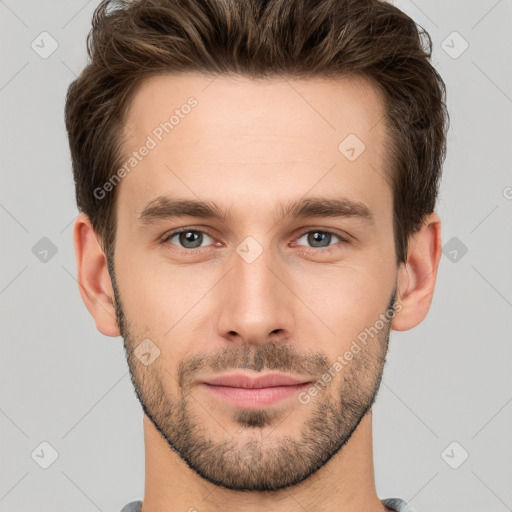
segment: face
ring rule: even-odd
[[[108,263],[115,294],[117,319],[124,341],[133,384],[145,413],[173,450],[201,477],[224,488],[251,491],[277,490],[306,480],[341,450],[373,403],[380,383],[389,337],[389,320],[394,314],[397,271],[393,241],[392,195],[385,171],[383,108],[377,92],[361,79],[301,81],[256,81],[244,78],[185,75],[156,77],[144,83],[131,104],[125,130],[127,157],[143,145],[152,146],[117,186],[117,224],[115,258]],[[279,373],[296,378],[302,385],[257,392],[204,384],[215,377],[242,373],[250,377]],[[164,124],[174,112],[171,128]]]

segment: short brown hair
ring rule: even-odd
[[[71,152],[78,209],[88,215],[95,230],[100,236],[107,258],[114,255],[116,223],[115,208],[116,188],[101,200],[93,192],[108,180],[123,163],[121,136],[126,112],[136,90],[144,79],[160,74],[196,71],[207,75],[238,74],[253,78],[280,77],[297,78],[363,76],[383,93],[386,112],[388,173],[393,194],[393,223],[397,264],[406,261],[409,236],[419,229],[425,216],[434,211],[445,150],[449,119],[445,103],[446,90],[443,80],[431,64],[432,42],[429,34],[404,13],[390,3],[378,0],[103,0],[94,12],[91,30],[87,39],[87,49],[90,61],[77,79],[70,84],[66,97],[65,118]]]

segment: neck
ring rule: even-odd
[[[224,512],[257,512],[263,510],[270,512],[303,512],[307,510],[320,512],[336,510],[338,512],[383,512],[387,510],[377,497],[374,480],[372,430],[371,410],[362,420],[346,445],[321,468],[305,481],[298,485],[277,491],[260,493],[235,491],[216,486],[198,476],[169,446],[148,418],[144,415],[144,434],[146,454],[145,467],[146,478],[144,500],[141,512],[175,512],[179,511]]]

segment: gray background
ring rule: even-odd
[[[123,503],[143,497],[144,459],[142,412],[131,386],[121,340],[100,335],[83,304],[78,290],[72,241],[72,223],[77,213],[63,111],[66,88],[85,63],[85,40],[96,1],[30,1],[0,0],[2,62],[0,80],[1,177],[0,208],[2,239],[0,286],[1,335],[0,408],[0,511],[119,511]],[[512,175],[511,171],[512,79],[512,4],[510,0],[452,1],[405,0],[395,3],[431,33],[435,46],[433,61],[447,84],[451,125],[442,187],[437,210],[442,219],[444,252],[430,314],[420,326],[408,332],[393,332],[390,353],[379,398],[374,409],[376,482],[379,497],[402,496],[419,512],[487,512],[512,510],[512,393],[510,364],[512,357]],[[52,50],[52,40],[41,32],[48,32],[59,46],[50,56],[40,54]],[[52,449],[40,443],[47,441],[59,456],[50,466]]]

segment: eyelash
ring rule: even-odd
[[[344,246],[350,242],[339,234],[329,229],[308,229],[302,232],[295,238],[300,238],[306,234],[317,232],[330,234],[338,238],[341,242],[322,248],[307,247],[301,246],[302,250],[311,251],[318,254],[318,253],[329,254],[338,248],[338,245]],[[169,240],[175,236],[183,232],[187,232],[204,233],[212,238],[215,238],[206,231],[189,227],[185,227],[183,228],[179,228],[165,235],[161,241],[168,249],[173,251],[176,250],[180,252],[191,254],[193,252],[197,253],[208,248],[209,247],[203,247],[191,249],[182,248],[172,243],[177,249],[172,249],[168,248]]]

